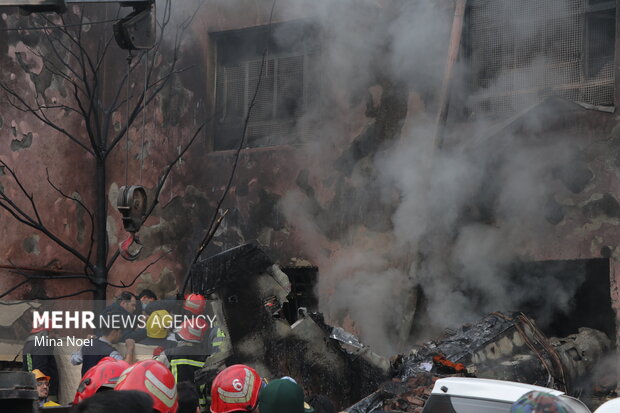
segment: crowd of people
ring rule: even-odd
[[[115,303],[105,309],[104,313],[128,316],[142,314],[148,318],[144,328],[116,328],[109,326],[100,329],[93,338],[92,345],[84,346],[72,354],[70,363],[81,366],[82,376],[72,403],[72,411],[88,413],[120,412],[147,413],[242,413],[246,412],[269,413],[334,413],[334,406],[328,398],[316,395],[308,398],[294,378],[285,377],[269,380],[260,376],[252,366],[238,364],[227,367],[217,374],[209,390],[194,383],[195,372],[203,367],[208,356],[217,352],[225,337],[223,330],[212,324],[194,322],[199,315],[205,315],[207,300],[199,294],[191,294],[183,301],[159,301],[152,291],[144,290],[137,297],[124,291]],[[59,375],[52,349],[36,346],[33,338],[54,333],[44,327],[33,329],[24,346],[23,353],[24,369],[32,372],[37,385],[40,407],[58,406]],[[509,413],[574,413],[570,406],[565,405],[560,398],[547,393],[530,392],[514,403]],[[166,328],[161,320],[173,313],[182,313],[188,316],[178,329]],[[152,357],[136,362],[135,342],[155,346]],[[124,357],[113,345],[124,341],[126,348]]]
[[[216,413],[249,412],[260,408],[265,413],[309,413],[314,411],[305,400],[303,391],[293,378],[287,377],[270,381],[260,377],[252,367],[244,365],[231,365],[216,375],[210,390],[196,385],[194,381],[195,372],[203,367],[207,356],[217,353],[225,337],[224,331],[212,322],[197,322],[198,318],[206,313],[206,298],[198,294],[190,294],[182,302],[161,300],[150,290],[144,290],[137,296],[124,291],[114,303],[104,310],[104,314],[130,317],[141,314],[147,318],[145,328],[136,328],[134,323],[125,323],[123,327],[107,325],[97,329],[90,345],[85,345],[71,355],[71,365],[81,365],[81,379],[72,403],[74,412],[109,412],[118,411],[172,413],[196,413],[210,411]],[[53,348],[35,345],[35,337],[55,335],[50,328],[40,327],[32,330],[23,348],[24,369],[32,372],[36,379],[40,407],[58,406],[59,374]],[[136,361],[135,342],[155,347],[148,360]],[[173,314],[182,314],[185,321],[177,328],[166,327],[165,319]],[[329,401],[321,400],[322,413],[334,413]],[[125,356],[114,345],[125,342]]]

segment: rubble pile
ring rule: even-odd
[[[282,315],[282,306],[291,290],[289,279],[256,245],[247,244],[194,264],[191,271],[191,290],[209,297],[221,328],[227,333],[219,353],[208,357],[205,367],[196,374],[197,383],[210,387],[210,382],[224,366],[238,363],[251,365],[264,377],[295,376],[308,395],[323,395],[332,400],[339,411],[346,405],[349,413],[368,413],[376,410],[420,413],[437,379],[449,376],[465,376],[521,382],[558,389],[570,395],[579,395],[583,390],[583,379],[612,347],[605,333],[591,329],[581,329],[579,333],[565,338],[547,338],[529,317],[519,312],[511,314],[493,313],[472,324],[468,324],[413,349],[408,353],[389,360],[374,353],[354,336],[340,328],[326,325],[321,314],[301,311],[297,321],[291,326]]]
[[[392,395],[383,402],[383,410],[388,411],[398,411],[412,413],[421,413],[425,403],[431,393],[434,383],[440,377],[427,373],[423,373],[408,379],[405,383],[401,382],[400,379],[395,379],[390,383],[385,383],[383,386],[384,392]]]

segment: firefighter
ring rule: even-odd
[[[214,322],[213,327],[210,331],[209,335],[209,339],[210,345],[209,354],[215,354],[221,352],[221,347],[225,341],[226,336],[222,328]]]
[[[197,316],[205,314],[206,306],[206,299],[203,295],[192,293],[187,296],[185,300],[183,305],[183,309],[190,313],[192,315]]]
[[[165,349],[156,359],[171,369],[171,371],[175,379],[176,383],[188,382],[195,386],[194,374],[203,367],[207,356],[203,351],[202,342],[209,328],[207,320],[199,318],[195,318],[184,321],[176,336],[178,343],[177,347]],[[206,398],[200,397],[199,402],[201,411],[206,411]],[[200,394],[204,394],[205,387],[198,389]]]
[[[177,347],[165,349],[156,359],[171,369],[177,383],[185,381],[194,382],[194,372],[203,367],[206,356],[202,350],[201,345],[203,339],[208,328],[208,323],[203,319],[189,319],[184,322],[176,335],[178,342]]]
[[[123,360],[118,360],[112,357],[105,357],[99,361],[96,365],[88,370],[82,378],[74,398],[73,404],[77,404],[99,392],[106,390],[112,390],[115,386],[122,372],[129,368],[129,364]]]
[[[177,346],[176,342],[167,338],[169,334],[168,329],[172,326],[173,318],[167,310],[157,310],[150,315],[146,323],[146,338],[140,341],[140,344],[156,346],[159,346],[165,349]]]
[[[49,398],[54,399],[58,396],[59,380],[59,375],[56,361],[53,352],[55,347],[46,345],[35,345],[35,338],[46,337],[51,333],[51,327],[41,327],[31,329],[31,335],[27,338],[22,350],[23,360],[23,370],[31,372],[36,369],[40,371],[45,375],[50,377],[50,387],[48,388]]]
[[[178,406],[176,384],[173,376],[169,369],[159,361],[153,360],[144,360],[135,364],[123,372],[116,385],[114,391],[132,390],[136,390],[144,392],[150,395],[153,400],[153,410],[160,413],[176,413]]]
[[[249,412],[254,410],[257,406],[259,393],[263,383],[257,372],[249,366],[239,364],[227,367],[216,376],[211,387],[211,403],[210,412],[215,413]]]
[[[35,369],[31,371],[34,374],[36,382],[39,401],[39,407],[61,406],[59,404],[52,401],[48,401],[48,397],[50,382],[51,378],[39,370]]]

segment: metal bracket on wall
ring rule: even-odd
[[[131,50],[143,50],[153,48],[156,37],[156,9],[154,0],[133,0],[129,1],[121,0],[0,0],[0,8],[19,6],[21,11],[27,14],[31,13],[48,12],[65,13],[67,9],[67,4],[95,4],[116,3],[122,6],[129,6],[133,8],[133,12],[120,20],[113,26],[115,38],[119,46],[124,49]]]
[[[148,4],[143,3],[133,4],[134,11],[126,17],[122,19],[113,26],[115,38],[120,47],[127,50],[145,50],[153,47],[156,39],[156,9],[154,1]]]

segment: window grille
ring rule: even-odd
[[[615,1],[603,0],[471,0],[469,12],[469,58],[473,81],[470,108],[474,115],[496,115],[509,114],[541,101],[548,96],[561,96],[571,100],[605,106],[614,105]]]
[[[242,135],[244,123],[261,74],[262,55],[267,38],[271,44],[262,69],[262,78],[248,124],[245,147],[256,147],[298,143],[303,140],[305,128],[300,124],[300,120],[308,103],[308,67],[316,59],[316,47],[313,41],[313,31],[306,26],[293,24],[284,29],[274,30],[271,39],[266,28],[261,28],[222,34],[218,37],[218,61],[216,79],[216,126],[215,149],[222,150],[236,148]],[[278,39],[288,39],[287,44]]]

